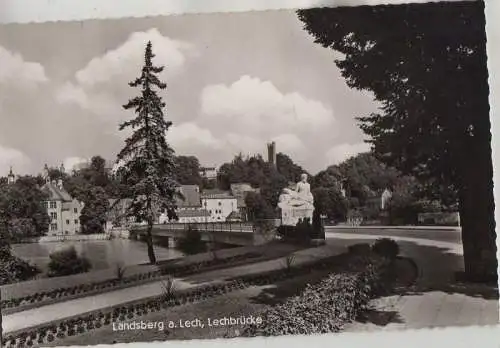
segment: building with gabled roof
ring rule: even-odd
[[[80,219],[81,212],[84,206],[83,202],[81,202],[73,198],[66,190],[61,179],[57,180],[51,180],[48,173],[48,168],[45,164],[44,173],[45,184],[41,188],[42,191],[47,194],[48,199],[42,203],[46,209],[50,219],[48,235],[67,235],[76,234],[81,232]]]

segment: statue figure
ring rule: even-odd
[[[307,174],[302,174],[301,179],[296,185],[295,191],[287,188],[283,189],[282,193],[279,198],[278,208],[281,208],[282,214],[282,223],[286,225],[291,225],[295,226],[300,219],[307,218],[312,222],[312,218],[314,209],[314,199],[310,189],[310,185],[307,181]]]
[[[381,210],[383,211],[387,209],[387,205],[391,198],[392,198],[392,194],[390,190],[387,187],[382,194],[381,197]]]

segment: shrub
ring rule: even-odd
[[[351,254],[364,255],[368,255],[372,252],[370,244],[366,243],[358,243],[360,244],[355,244],[348,247],[348,252]]]
[[[175,283],[173,278],[168,278],[167,280],[162,282],[163,291],[162,292],[162,297],[163,301],[168,301],[174,298],[175,298]]]
[[[70,247],[70,248],[55,252],[50,254],[49,271],[48,275],[49,277],[70,275],[75,274],[87,272],[91,268],[91,264],[87,258],[78,256],[75,247]],[[76,289],[72,289],[72,293],[73,295]]]
[[[178,240],[177,247],[180,251],[188,255],[197,254],[206,251],[206,244],[202,240],[202,235],[197,228],[192,225],[188,225],[185,236]]]
[[[50,332],[47,336],[47,342],[53,342],[55,338],[53,334],[51,333]]]
[[[9,254],[5,257],[0,257],[0,285],[2,285],[17,282],[31,279],[41,272],[41,270],[25,261],[19,258]]]
[[[382,238],[376,240],[372,247],[373,252],[385,258],[392,260],[396,258],[399,254],[400,250],[399,249],[399,245],[394,240],[387,238]]]

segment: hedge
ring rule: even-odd
[[[359,273],[348,273],[332,274],[317,284],[307,286],[302,293],[289,299],[285,302],[265,310],[259,315],[262,319],[261,323],[246,326],[242,331],[241,336],[270,336],[296,334],[313,334],[335,332],[340,331],[345,323],[354,319],[358,312],[366,306],[369,300],[376,291],[381,274],[386,263],[377,258],[371,258],[370,263],[365,270]]]

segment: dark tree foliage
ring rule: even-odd
[[[261,194],[253,192],[249,192],[245,198],[245,202],[248,212],[249,220],[251,221],[274,218],[275,216],[275,211],[269,202],[267,202]]]
[[[31,176],[20,176],[14,184],[1,186],[0,189],[0,206],[1,240],[5,243],[11,243],[26,238],[41,236],[47,234],[50,219],[42,202],[47,199],[46,194],[40,190],[37,179]]]
[[[359,118],[362,130],[370,136],[374,152],[379,159],[407,174],[413,175],[426,184],[429,193],[440,195],[443,190],[458,192],[466,273],[473,279],[484,279],[496,275],[497,269],[492,173],[490,121],[489,116],[484,5],[482,1],[461,2],[310,9],[297,12],[306,29],[323,46],[340,52],[344,57],[335,61],[349,87],[371,91],[382,106],[379,113]]]
[[[110,206],[107,194],[103,188],[98,186],[91,186],[85,193],[82,198],[84,205],[80,215],[80,223],[82,227],[82,233],[87,234],[93,234],[104,233],[104,230]]]
[[[279,152],[276,157],[276,162],[277,168],[279,173],[284,176],[287,180],[294,183],[299,181],[301,174],[306,173],[310,178],[310,174],[299,165],[293,162],[293,160],[286,154]]]
[[[200,164],[198,159],[194,156],[177,156],[175,159],[176,166],[175,169],[175,175],[177,180],[179,184],[184,185],[202,185],[202,178],[200,174]]]
[[[348,202],[346,198],[341,195],[340,191],[335,188],[317,187],[312,190],[313,195],[314,199],[314,203],[315,211],[321,214],[325,214],[330,220],[341,221],[345,220],[347,215],[348,206]]]
[[[151,42],[147,42],[145,53],[145,63],[142,69],[141,76],[129,83],[130,87],[140,89],[140,95],[132,99],[123,107],[127,110],[133,109],[137,116],[133,119],[120,124],[119,130],[132,129],[132,135],[126,139],[124,148],[118,153],[117,163],[121,164],[118,173],[121,183],[127,187],[127,197],[121,197],[133,199],[127,214],[147,223],[146,239],[149,259],[152,264],[156,263],[156,258],[153,247],[152,234],[153,225],[159,211],[166,211],[169,219],[176,219],[175,209],[178,184],[175,179],[175,156],[174,151],[166,141],[166,133],[173,123],[165,120],[163,109],[166,105],[157,93],[157,89],[162,90],[166,89],[166,84],[160,81],[157,75],[163,71],[164,67],[154,66],[152,60],[154,56]]]

